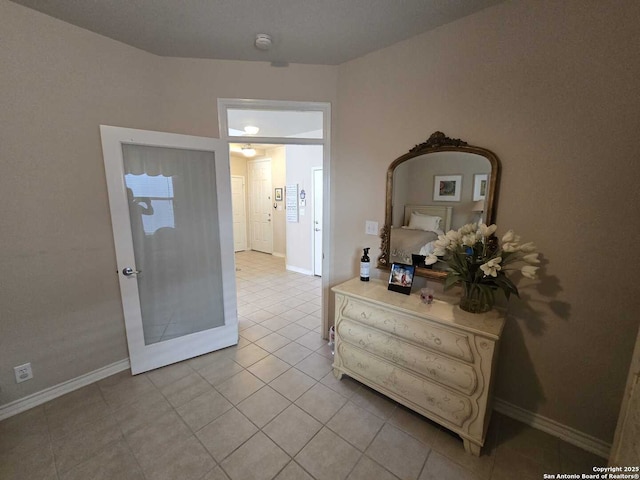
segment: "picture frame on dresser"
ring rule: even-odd
[[[401,263],[393,263],[392,265],[388,282],[388,290],[409,295],[410,295],[413,282],[413,278],[415,273],[415,266]]]

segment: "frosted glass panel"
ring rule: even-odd
[[[265,110],[235,109],[227,109],[228,133],[229,137],[239,137],[250,138],[255,136],[260,137],[269,137],[319,139],[323,139],[323,111],[287,111]],[[256,133],[251,135],[244,129],[248,127],[256,127],[260,130]]]
[[[144,337],[146,345],[221,326],[224,322],[220,249],[214,154],[210,152],[135,145],[123,145],[124,167],[136,267],[140,273],[136,276],[141,306]]]

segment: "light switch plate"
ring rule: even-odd
[[[365,226],[365,233],[369,235],[378,235],[379,228],[378,223],[379,222],[371,221],[366,221]]]

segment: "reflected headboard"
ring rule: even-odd
[[[442,218],[440,225],[440,229],[446,232],[451,229],[452,213],[453,207],[447,206],[421,205],[405,205],[404,212],[404,221],[403,225],[407,226],[411,217],[412,212],[414,212],[425,215],[437,216]]]

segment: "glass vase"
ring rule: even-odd
[[[490,311],[493,307],[490,295],[483,295],[482,289],[476,283],[462,282],[463,292],[459,305],[462,310],[472,313],[484,313]]]

